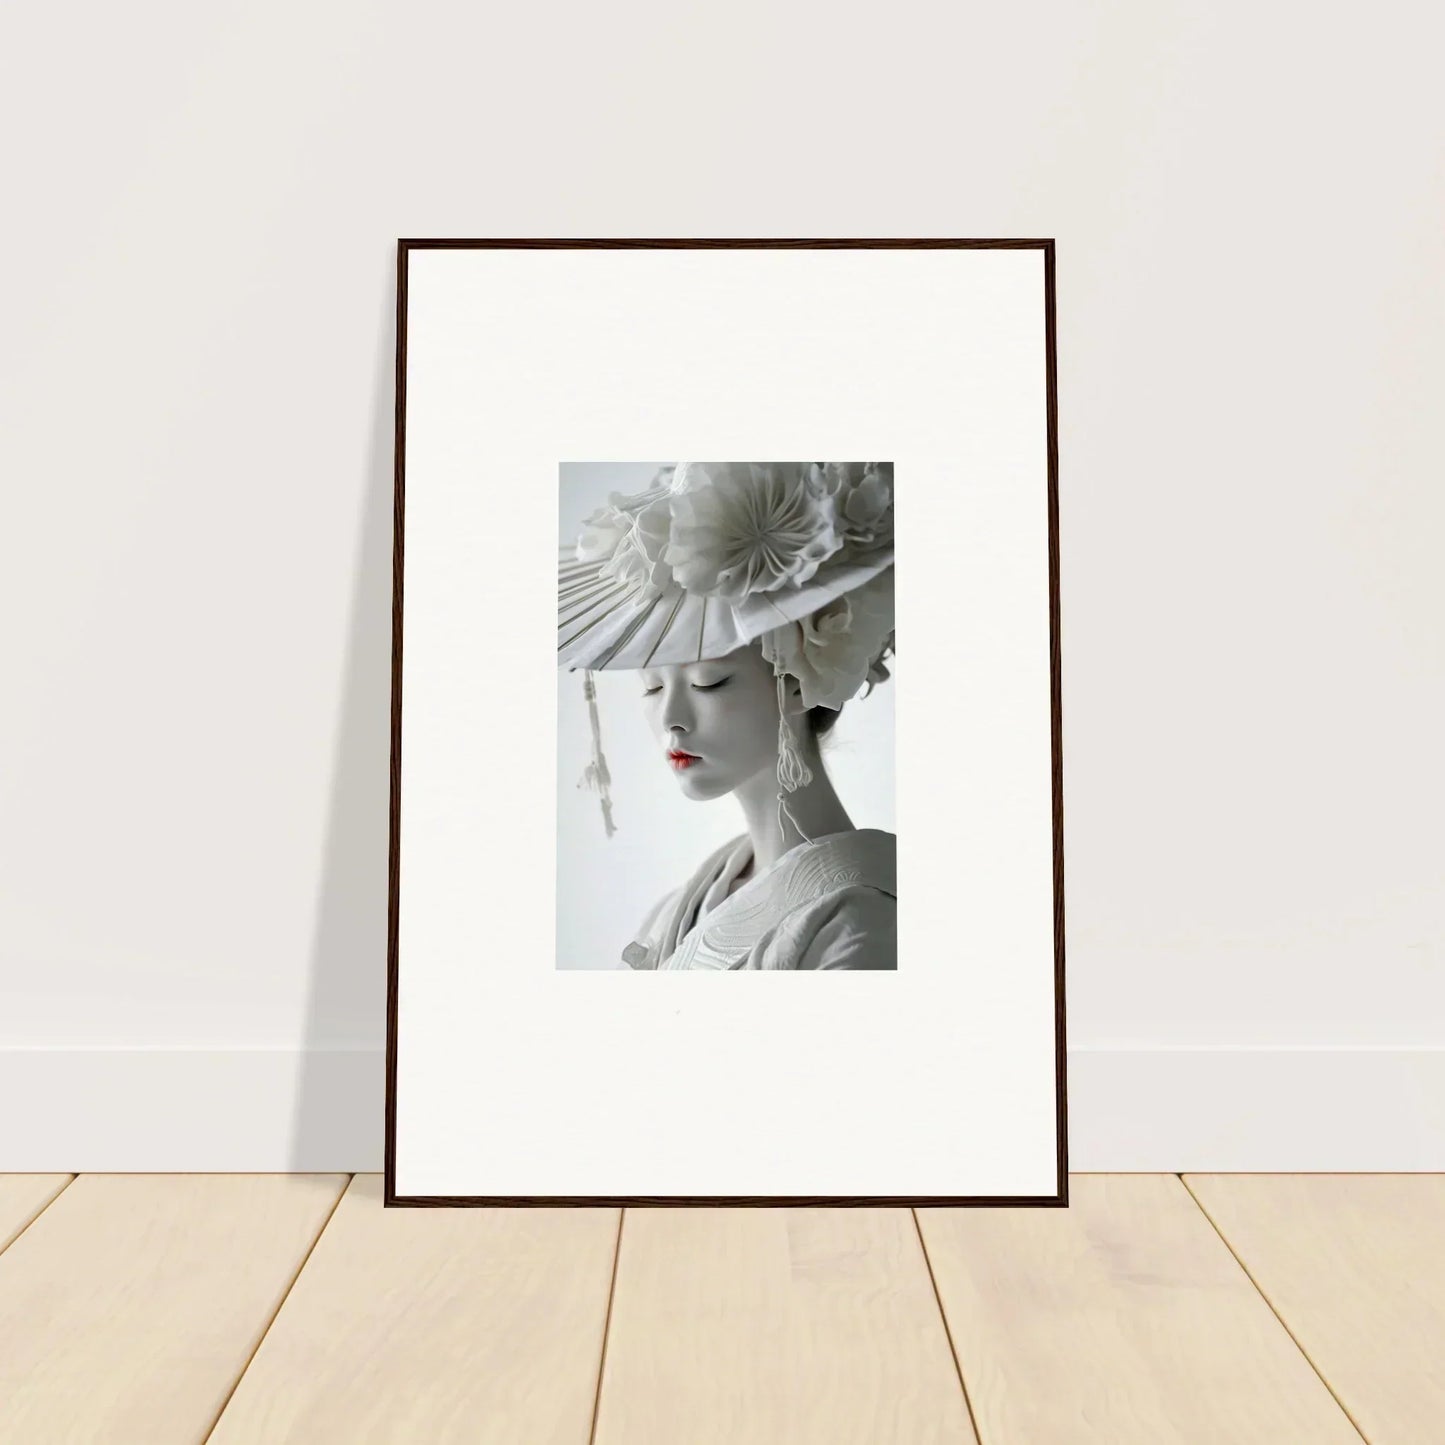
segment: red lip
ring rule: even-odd
[[[667,754],[668,761],[675,770],[684,770],[701,760],[698,756],[678,750],[670,750]]]

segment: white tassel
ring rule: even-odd
[[[616,831],[612,816],[609,788],[610,776],[602,749],[594,679],[590,670],[584,670],[583,688],[588,707],[592,752],[592,760],[585,770],[578,784],[579,788],[594,788],[599,794],[606,836],[610,838]]]
[[[786,794],[812,783],[812,774],[797,746],[797,741],[788,725],[786,713],[786,674],[779,673],[776,680],[779,709],[779,726],[777,774],[780,790],[777,796],[779,806],[778,821],[780,835],[785,832],[783,819],[784,813],[805,841],[813,841],[799,824],[786,803]]]
[[[779,706],[778,779],[781,787],[791,792],[812,782],[812,775],[797,746],[797,741],[788,723],[786,715],[786,674],[777,674],[777,693]]]
[[[805,831],[787,806],[784,793],[780,791],[777,795],[778,803],[778,823],[780,835],[785,833],[783,818],[785,814],[804,841],[810,842],[814,841]]]

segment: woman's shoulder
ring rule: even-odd
[[[757,966],[764,969],[809,970],[897,970],[896,897],[893,893],[858,881],[840,885],[790,911],[759,952]]]
[[[776,877],[773,909],[776,921],[758,947],[751,966],[763,969],[896,969],[896,834],[866,827],[813,839],[787,855],[789,865]]]
[[[800,903],[815,899],[844,888],[861,887],[896,897],[896,834],[879,829],[859,828],[822,837],[800,847],[788,881],[790,896]]]

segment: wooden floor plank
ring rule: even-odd
[[[918,1217],[983,1445],[1360,1445],[1358,1434],[1175,1175],[1080,1175],[1071,1176],[1068,1209],[918,1209]]]
[[[193,1445],[204,1437],[347,1183],[345,1176],[229,1175],[80,1175],[0,1257],[0,1440],[40,1445],[91,1441],[114,1445]]]
[[[1186,1175],[1185,1182],[1371,1445],[1404,1445],[1445,1439],[1445,1174]]]
[[[67,1174],[18,1174],[0,1174],[0,1252],[4,1251],[14,1240],[52,1201],[69,1183],[74,1176]]]
[[[360,1174],[353,1182],[218,1424],[210,1445],[316,1445],[334,1441],[354,1445],[424,1442],[428,1445],[588,1445],[619,1221],[617,1208],[383,1208],[380,1177]]]
[[[915,1224],[907,1209],[738,1207],[709,1209],[629,1208],[624,1220],[598,1413],[596,1445],[969,1445],[975,1440]]]

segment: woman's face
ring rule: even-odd
[[[671,769],[684,795],[701,801],[727,794],[760,772],[776,770],[779,714],[775,675],[757,645],[749,644],[723,657],[704,661],[641,669],[639,674],[646,716],[659,742],[659,765]],[[797,684],[789,678],[789,713],[796,709]]]

